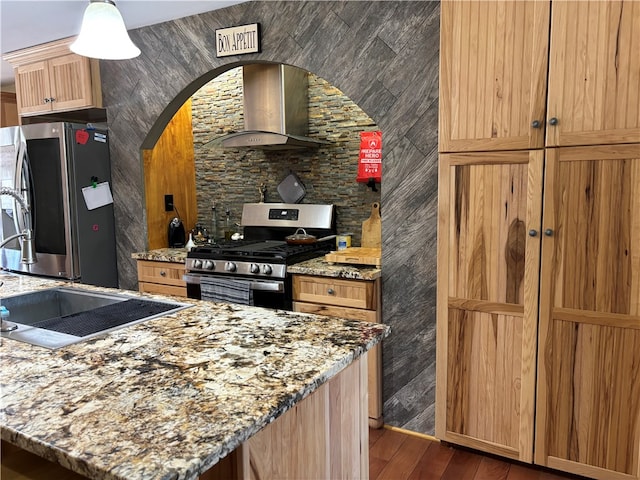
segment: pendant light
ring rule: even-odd
[[[85,11],[79,36],[70,46],[71,51],[77,54],[88,57],[107,60],[130,59],[138,56],[141,52],[132,42],[127,32],[123,19],[114,2],[110,0],[91,0]]]

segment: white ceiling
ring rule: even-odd
[[[82,17],[89,0],[0,0],[0,45],[2,54],[19,49],[79,34]],[[116,0],[116,6],[120,10],[128,30],[217,9],[240,3],[247,0],[210,0],[206,1],[178,0]],[[2,60],[0,82],[2,86],[14,84],[13,70],[7,62]]]

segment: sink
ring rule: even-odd
[[[54,349],[80,342],[98,335],[110,332],[157,317],[167,315],[192,305],[154,300],[120,294],[114,294],[64,287],[57,287],[24,294],[2,298],[0,303],[10,311],[10,321],[17,325],[17,329],[1,333],[2,337],[9,338],[44,347]]]

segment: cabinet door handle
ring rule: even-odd
[[[329,295],[333,295],[335,292],[332,288],[328,288],[327,292]]]
[[[558,119],[555,117],[553,117],[549,120],[549,124],[553,126],[557,125],[558,123]]]
[[[160,271],[160,275],[164,277],[165,275],[166,277],[166,272],[164,271]]]
[[[532,229],[527,233],[532,237],[536,237],[538,233],[537,231],[538,230]]]
[[[43,104],[44,102],[45,104],[50,102],[50,98],[44,98],[43,100]]]
[[[541,122],[538,120],[534,120],[531,125],[533,127],[531,128],[537,129],[541,127]]]
[[[50,102],[54,102],[57,100],[53,97],[50,97],[49,100]]]
[[[549,228],[547,228],[544,232],[545,235],[550,237],[551,236],[553,235],[553,230]]]

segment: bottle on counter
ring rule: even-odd
[[[188,241],[185,246],[185,248],[188,252],[192,250],[195,246],[195,242],[194,244],[192,233],[190,231]]]
[[[8,309],[4,306],[0,306],[0,331],[4,332],[8,332],[17,329],[17,325],[15,323],[9,322],[10,313]]]
[[[226,241],[230,241],[234,232],[233,225],[231,221],[231,214],[229,209],[228,208],[225,212],[226,216],[225,224],[224,235]]]

